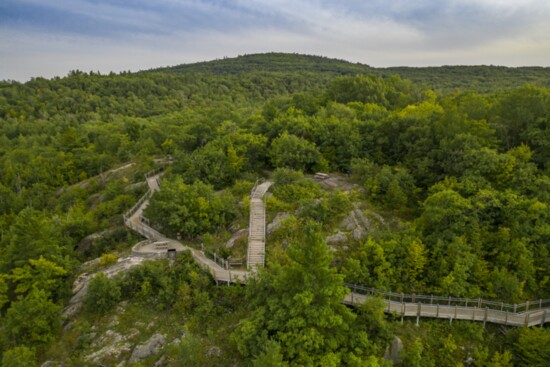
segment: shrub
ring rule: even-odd
[[[106,277],[103,273],[100,273],[90,280],[88,287],[88,292],[84,300],[84,304],[87,311],[98,314],[104,314],[111,310],[116,305],[120,299],[121,293],[120,287],[115,280]]]

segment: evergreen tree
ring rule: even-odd
[[[277,347],[273,344],[267,352],[263,347],[266,343],[279,343],[283,359],[292,366],[309,366],[366,365],[361,359],[374,353],[376,348],[369,340],[366,332],[356,327],[354,323],[356,316],[341,303],[347,290],[342,284],[343,278],[330,266],[331,256],[321,234],[319,224],[309,223],[305,227],[302,237],[290,245],[288,249],[289,262],[262,274],[256,284],[251,284],[250,291],[251,304],[254,309],[249,317],[241,322],[240,328],[232,335],[241,353],[248,358],[258,356],[275,358]]]

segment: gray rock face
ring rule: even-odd
[[[394,365],[398,365],[402,362],[399,356],[401,352],[404,348],[403,343],[399,337],[395,336],[392,341],[391,345],[387,348],[385,352],[384,357],[386,360],[390,360],[392,361]]]
[[[209,349],[206,353],[207,356],[219,356],[223,353],[221,349],[220,348],[216,346],[213,346],[209,348]]]
[[[133,363],[146,358],[152,355],[157,354],[164,345],[166,341],[166,335],[157,333],[152,336],[148,341],[143,344],[136,346],[129,360],[129,363]]]
[[[357,224],[353,210],[347,217],[343,219],[340,225],[340,228],[346,231],[351,231],[357,227]]]
[[[229,239],[225,245],[228,248],[232,248],[236,240],[248,233],[248,228],[244,228],[246,229],[242,229],[234,233],[230,239]]]
[[[345,242],[347,241],[347,237],[343,232],[339,231],[339,232],[326,238],[325,241],[328,245],[340,243]]]
[[[357,240],[361,240],[368,232],[371,226],[370,221],[360,209],[356,207],[356,208],[351,211],[346,218],[344,218],[340,224],[340,228],[345,231],[350,232],[353,239]]]
[[[63,367],[66,365],[62,362],[54,361],[46,361],[40,366],[43,367]]]
[[[130,343],[128,343],[126,337],[110,330],[108,330],[105,335],[95,342],[92,346],[103,346],[102,348],[91,354],[85,357],[85,361],[90,362],[96,365],[101,365],[104,360],[113,359],[118,359],[122,354],[130,351],[131,347]]]
[[[357,226],[352,232],[352,237],[356,240],[360,240],[365,236],[366,232],[366,230],[361,226]]]
[[[276,230],[281,226],[281,222],[286,218],[290,216],[290,214],[286,212],[281,212],[283,213],[278,213],[271,223],[270,222],[267,226],[267,233],[268,235],[272,233]]]

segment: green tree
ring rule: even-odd
[[[9,302],[8,291],[7,275],[0,273],[0,311],[2,310],[3,306]]]
[[[407,283],[412,291],[417,291],[418,286],[422,284],[422,275],[427,264],[428,260],[427,251],[424,245],[420,239],[416,238],[407,245],[406,249],[405,262],[403,268]]]
[[[393,272],[390,262],[387,260],[384,248],[370,236],[364,243],[361,243],[352,249],[342,270],[347,282],[357,284],[384,289],[389,287]]]
[[[11,349],[5,351],[3,354],[1,366],[4,367],[32,367],[37,366],[35,359],[35,351],[25,346],[18,346]]]
[[[9,243],[6,249],[5,255],[0,261],[0,268],[7,272],[12,269],[17,267],[21,267],[27,264],[28,259],[37,259],[41,256],[50,261],[60,264],[66,263],[68,259],[66,257],[70,252],[65,246],[67,241],[63,236],[58,225],[46,214],[35,210],[31,208],[26,208],[19,213],[10,229],[8,237]]]
[[[314,144],[302,138],[289,134],[285,132],[277,138],[273,140],[270,150],[270,154],[272,163],[276,168],[290,168],[303,171],[312,171],[317,170],[321,171],[327,168],[326,162],[317,148]]]
[[[514,344],[514,363],[518,366],[541,367],[548,366],[548,361],[550,361],[550,330],[536,327],[538,328],[524,328],[519,331],[519,335]]]
[[[325,243],[318,224],[308,223],[305,228],[303,236],[288,247],[288,263],[282,266],[273,266],[269,272],[262,275],[257,283],[251,285],[249,292],[252,310],[250,317],[242,321],[239,327],[233,334],[232,338],[237,344],[239,351],[247,358],[258,356],[264,352],[263,346],[270,340],[280,344],[283,360],[288,362],[293,366],[305,365],[310,366],[322,365],[327,366],[336,366],[341,364],[358,365],[366,365],[360,359],[374,353],[375,348],[369,340],[366,332],[354,324],[355,315],[341,303],[347,290],[342,285],[342,277],[330,266],[331,256]]]
[[[60,326],[60,315],[61,307],[49,300],[45,291],[36,289],[32,289],[25,298],[20,298],[16,301],[12,303],[6,314],[4,324],[6,336],[9,338],[8,344],[13,345],[37,345],[47,343],[53,340]]]
[[[104,314],[111,310],[118,302],[121,296],[121,291],[120,287],[115,280],[107,277],[102,273],[99,273],[90,280],[88,286],[88,290],[84,300],[85,308],[90,312],[98,314]]]
[[[253,367],[285,367],[289,364],[283,360],[283,356],[280,344],[273,340],[268,340],[265,345],[263,351],[252,361]]]
[[[16,282],[15,294],[26,294],[32,289],[40,289],[46,291],[49,298],[61,291],[64,284],[65,277],[68,271],[41,256],[37,259],[30,259],[29,264],[22,267],[13,269],[10,277],[15,284]]]
[[[180,232],[183,236],[191,238],[206,232],[210,232],[229,224],[236,215],[237,211],[235,200],[229,191],[218,193],[214,192],[213,187],[199,180],[189,185],[184,183],[181,177],[177,176],[163,182],[162,190],[158,191],[151,197],[149,206],[145,209],[145,215],[164,230],[174,234]]]

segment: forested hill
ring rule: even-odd
[[[158,69],[154,70],[168,72],[185,73],[208,72],[218,74],[229,74],[250,72],[254,71],[273,72],[292,72],[297,71],[349,75],[368,73],[372,70],[368,65],[351,63],[347,61],[318,56],[284,53],[265,53],[263,54],[253,54],[240,56],[233,58],[226,58],[209,61],[187,64]]]
[[[437,91],[472,90],[485,93],[505,89],[513,88],[528,82],[547,87],[550,87],[550,67],[509,67],[488,65],[470,66],[412,67],[400,67],[378,68],[359,63],[353,63],[343,60],[318,56],[284,53],[266,53],[264,54],[253,54],[204,62],[192,63],[157,69],[153,71],[187,74],[201,72],[220,74],[237,74],[255,72],[297,72],[336,75],[372,74],[382,76],[398,75],[404,79],[409,79],[414,82],[422,84]]]
[[[0,82],[0,367],[73,366],[357,366],[390,366],[383,356],[395,335],[403,339],[402,366],[547,366],[550,359],[550,313],[544,327],[511,329],[454,319],[438,321],[395,320],[376,299],[353,311],[342,304],[349,283],[405,294],[490,300],[513,319],[518,308],[505,309],[502,302],[540,308],[550,296],[550,88],[544,85],[546,69],[532,69],[534,79],[516,69],[493,69],[485,83],[475,67],[440,68],[424,74],[403,68],[424,85],[380,69],[310,56],[267,54],[146,72],[102,75],[75,71],[62,78],[35,78],[25,83]],[[246,270],[252,189],[260,178],[274,182],[265,200],[265,222],[270,228],[265,239],[265,269],[245,287],[219,286],[185,253],[173,261],[146,261],[137,266],[131,249],[144,239],[124,226],[123,214],[149,195],[143,174],[164,167],[159,191],[152,193],[143,215],[154,229],[219,259],[237,270]],[[135,267],[114,277],[93,276],[79,306],[70,300],[88,274],[104,272],[112,276],[111,267],[130,263]],[[317,172],[329,172],[330,180],[320,183],[311,178]],[[474,91],[447,91],[462,85]],[[137,362],[146,346],[152,353]],[[476,302],[472,312],[484,312]]]

